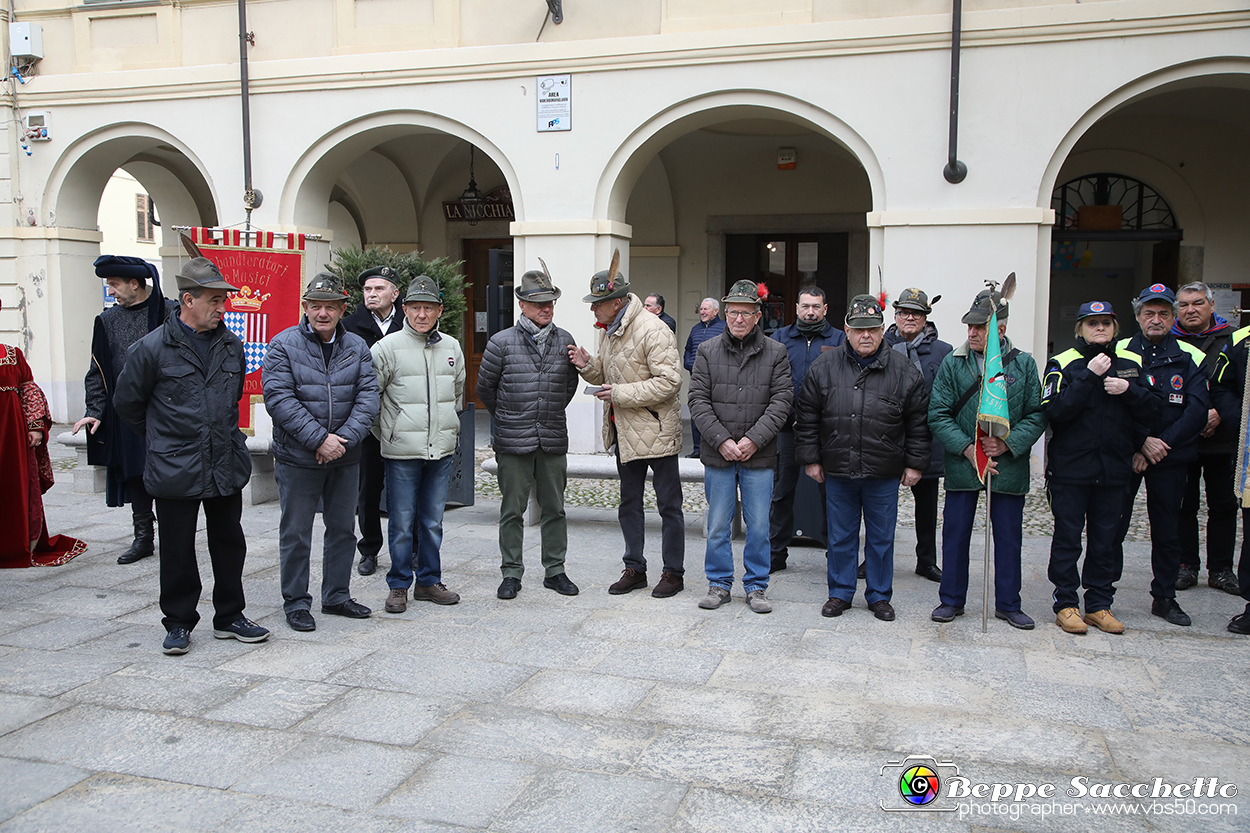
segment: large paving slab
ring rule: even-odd
[[[360,830],[370,833],[700,831],[1074,831],[1245,831],[1250,799],[1250,641],[1223,630],[1245,603],[1202,585],[1179,595],[1194,627],[1176,628],[1149,614],[1149,546],[1138,529],[1129,542],[1115,610],[1129,630],[1125,635],[1067,636],[1052,624],[1044,500],[1029,499],[1024,556],[1024,607],[1039,623],[1026,633],[993,619],[980,629],[980,554],[973,558],[968,614],[947,626],[929,622],[937,586],[913,574],[910,498],[902,492],[894,588],[897,622],[879,623],[864,607],[862,592],[842,618],[822,619],[826,574],[822,550],[794,545],[787,570],[772,577],[773,614],[755,615],[736,597],[716,612],[696,608],[704,588],[700,517],[687,512],[686,591],[663,601],[645,591],[611,597],[622,547],[611,482],[570,484],[569,573],[582,592],[567,598],[542,588],[537,530],[527,529],[524,589],[514,601],[498,601],[497,502],[448,511],[443,554],[445,579],[464,599],[450,608],[415,602],[400,616],[381,613],[386,576],[353,577],[353,596],[379,611],[363,622],[317,614],[317,631],[298,635],[286,627],[278,590],[277,505],[246,508],[248,615],[274,630],[269,642],[251,645],[211,637],[211,580],[207,580],[190,654],[162,656],[157,559],[117,566],[129,534],[129,513],[105,508],[101,497],[76,495],[66,475],[46,497],[50,529],[84,536],[90,550],[63,567],[4,571],[0,589],[0,832],[57,830],[230,831]],[[1069,815],[1037,802],[967,802],[950,812],[883,812],[881,803],[901,802],[897,764],[909,755],[938,756],[974,784],[1055,784]],[[1235,797],[1202,800],[1207,813],[1163,812],[1158,801],[1093,819],[1093,801],[1063,794],[1074,778],[1105,785],[1214,779],[1239,787]],[[648,514],[648,558],[659,564],[659,522]],[[201,572],[210,577],[202,518],[198,538]],[[319,522],[310,580],[320,586]]]

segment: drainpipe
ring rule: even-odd
[[[245,231],[250,231],[250,218],[253,210],[260,207],[264,196],[252,186],[248,63],[247,48],[255,42],[254,33],[247,31],[245,0],[238,0],[240,52],[241,103],[244,181],[244,190],[243,203],[247,214]]]
[[[952,44],[951,49],[951,74],[948,160],[943,172],[945,179],[952,184],[958,184],[964,180],[967,174],[967,166],[957,159],[959,77],[960,70],[961,0],[953,0]]]

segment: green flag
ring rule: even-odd
[[[977,473],[981,481],[985,483],[990,459],[985,453],[982,442],[983,437],[994,437],[1004,440],[1010,435],[1010,427],[998,326],[996,299],[991,294],[992,313],[987,324],[984,360],[984,371],[976,423],[976,439],[975,448]]]

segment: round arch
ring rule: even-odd
[[[343,170],[357,158],[387,140],[416,133],[447,134],[475,145],[499,167],[511,191],[517,220],[523,219],[524,210],[519,180],[514,168],[498,146],[476,131],[462,123],[424,111],[394,110],[376,113],[341,125],[326,133],[305,151],[293,167],[283,188],[279,205],[279,221],[284,225],[318,228],[325,228],[330,194]]]
[[[1133,151],[1118,149],[1098,149],[1074,154],[1066,160],[1063,168],[1065,181],[1078,177],[1112,171],[1129,176],[1147,183],[1166,197],[1180,228],[1184,229],[1186,241],[1192,245],[1202,245],[1205,237],[1205,221],[1200,202],[1189,183],[1169,166],[1154,157]]]
[[[206,167],[190,148],[171,134],[150,124],[134,122],[110,125],[79,138],[57,160],[48,178],[41,208],[48,224],[71,228],[96,229],[100,199],[107,181],[117,169],[131,165],[135,168],[133,172],[160,206],[180,205],[199,216],[164,216],[165,223],[215,225],[218,220],[216,193]],[[164,172],[154,176],[158,168]]]
[[[1236,80],[1235,86],[1250,87],[1250,60],[1243,58],[1221,58],[1184,63],[1162,69],[1139,78],[1111,92],[1083,114],[1071,127],[1054,150],[1041,178],[1038,194],[1038,207],[1050,208],[1051,195],[1058,182],[1060,172],[1078,141],[1100,120],[1123,106],[1157,93],[1166,87],[1183,85],[1189,82],[1213,82],[1223,77],[1228,81]],[[1148,180],[1152,178],[1144,170],[1141,179]]]
[[[611,156],[600,177],[596,190],[594,208],[596,217],[624,222],[629,197],[639,177],[657,152],[675,139],[694,130],[733,118],[765,118],[793,123],[824,136],[850,152],[864,169],[869,182],[874,209],[884,203],[884,175],[880,164],[868,143],[845,122],[824,110],[794,97],[769,91],[744,89],[717,92],[688,99],[668,107],[634,130]]]

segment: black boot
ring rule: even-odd
[[[149,511],[145,513],[135,513],[133,517],[134,529],[134,540],[128,550],[118,557],[118,564],[131,564],[154,554],[154,514]]]

